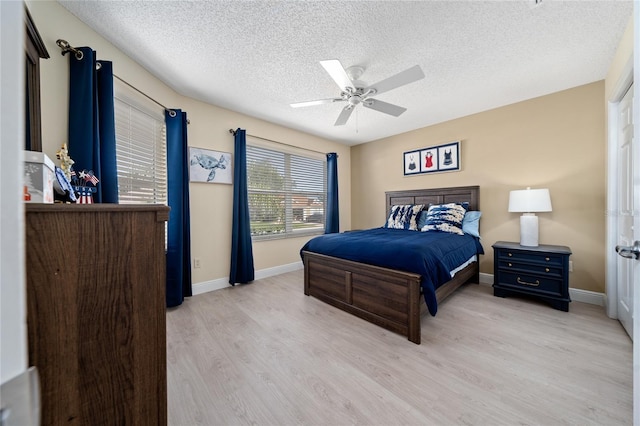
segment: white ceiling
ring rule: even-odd
[[[546,0],[532,8],[532,0],[479,1],[194,1],[59,1],[63,6],[158,78],[183,95],[349,145],[355,145],[603,79],[632,13],[633,3],[629,1],[570,1]],[[358,106],[345,126],[333,126],[344,104],[338,103],[293,109],[289,103],[339,96],[340,90],[318,62],[327,59],[338,59],[346,67],[357,65],[366,68],[361,80],[370,85],[418,64],[426,75],[425,79],[380,95],[377,99],[409,108],[398,118]],[[67,40],[73,45],[83,45],[83,40]],[[62,27],[58,38],[66,38]]]

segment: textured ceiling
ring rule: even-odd
[[[545,0],[533,8],[531,0],[506,1],[426,1],[422,2],[352,1],[59,1],[63,6],[158,78],[183,95],[349,145],[362,143],[603,79],[632,13],[632,1],[571,1]],[[426,75],[424,79],[380,95],[376,98],[409,109],[398,118],[358,106],[345,126],[333,126],[344,104],[338,103],[293,109],[289,103],[339,96],[340,90],[318,62],[326,59],[338,59],[346,67],[357,65],[366,68],[360,80],[372,84],[415,65],[420,65]],[[74,45],[83,45],[83,40],[67,40]],[[65,38],[64,29],[60,29],[59,38]]]

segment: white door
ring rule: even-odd
[[[617,220],[618,226],[616,251],[618,255],[616,262],[618,300],[617,307],[618,318],[634,342],[633,349],[633,365],[634,425],[640,426],[640,138],[634,135],[633,122],[638,125],[638,114],[632,112],[640,110],[638,97],[639,93],[635,94],[636,98],[635,107],[633,101],[634,91],[640,91],[632,86],[624,96],[619,105],[617,159],[617,190],[618,205]],[[640,66],[640,60],[636,59],[636,64]]]
[[[640,123],[640,87],[637,83],[640,79],[640,55],[635,54],[635,69],[630,69],[619,83],[619,90],[614,93],[623,94],[619,102],[610,104],[609,151],[609,191],[607,227],[608,231],[607,244],[607,293],[610,297],[607,312],[610,317],[618,319],[633,341],[633,425],[640,426],[640,140],[637,129]],[[640,23],[640,8],[637,9],[636,22]],[[632,86],[625,92],[625,83]],[[637,84],[630,84],[634,79]],[[635,33],[640,35],[640,30]]]
[[[634,181],[634,143],[633,110],[633,85],[625,94],[619,105],[618,125],[617,166],[617,210],[618,222],[616,244],[616,250],[619,255],[616,262],[617,274],[617,308],[618,318],[631,338],[633,338],[634,272],[636,267],[638,254],[634,253],[634,246],[636,239],[634,235],[634,202],[638,202],[640,197],[640,183]],[[639,195],[634,197],[634,192]]]

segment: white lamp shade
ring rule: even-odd
[[[509,201],[509,205],[508,212],[515,212],[530,213],[539,212],[548,212],[552,211],[552,207],[550,197],[549,189],[528,189],[524,190],[515,190],[510,192]]]

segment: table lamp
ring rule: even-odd
[[[538,217],[534,214],[537,212],[551,212],[552,208],[549,189],[534,189],[528,188],[525,190],[518,190],[510,191],[508,212],[519,212],[523,213],[520,218],[520,246],[538,247]]]

